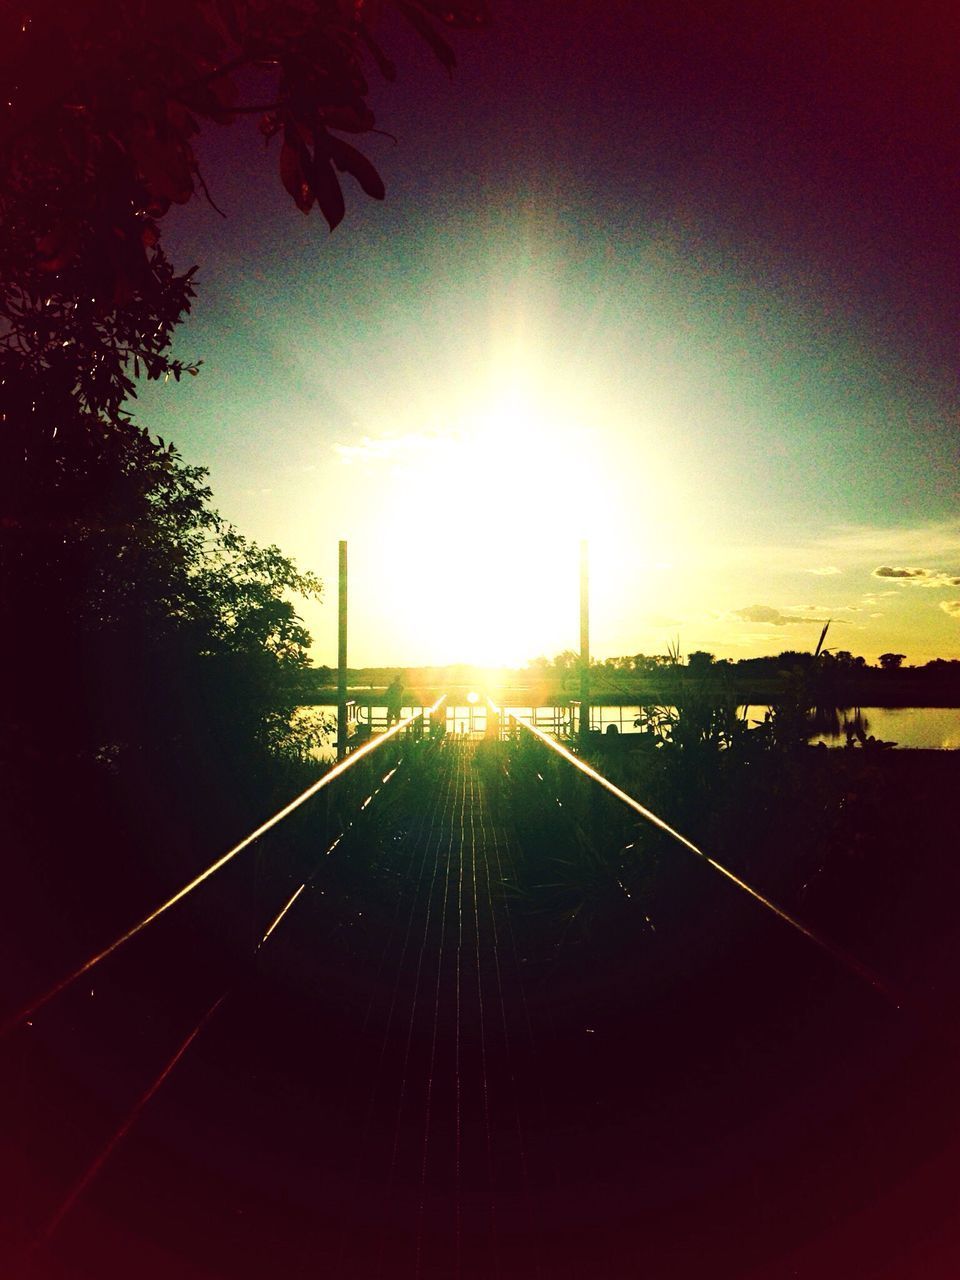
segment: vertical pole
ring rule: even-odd
[[[582,539],[580,545],[580,741],[586,741],[590,726],[590,658],[589,635],[589,557],[587,539]]]
[[[347,573],[347,541],[341,540],[339,544],[338,677],[338,702],[337,757],[338,761],[343,760],[347,750]]]

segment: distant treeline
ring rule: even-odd
[[[914,674],[923,672],[960,679],[960,660],[936,659],[919,667],[905,666],[906,655],[892,652],[880,655],[877,665],[870,665],[865,658],[845,650],[824,650],[817,654],[807,651],[784,651],[777,655],[737,659],[719,659],[711,653],[697,650],[684,659],[675,654],[657,655],[636,654],[592,660],[591,672],[613,674],[656,675],[682,667],[690,674],[715,675],[731,674],[741,677],[775,678],[781,674],[816,670],[849,673],[876,672]],[[554,671],[563,674],[580,672],[580,656],[572,651],[565,651],[551,660],[541,656],[527,665],[526,672]]]
[[[785,651],[777,655],[729,660],[698,650],[684,658],[640,654],[594,660],[591,664],[591,698],[600,702],[669,699],[679,677],[688,685],[694,681],[704,692],[733,693],[746,702],[772,702],[784,688],[800,679],[822,700],[840,705],[960,705],[960,659],[935,659],[920,666],[904,666],[905,654],[882,654],[876,666],[845,650],[820,652]],[[350,689],[383,689],[399,674],[409,692],[423,691],[423,696],[473,684],[489,690],[529,692],[541,701],[579,696],[580,656],[567,650],[551,660],[541,656],[522,668],[482,669],[464,664],[422,667],[353,668],[347,673]],[[336,685],[336,668],[320,666],[298,672],[298,684],[305,695]]]

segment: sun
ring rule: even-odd
[[[418,589],[417,607],[433,652],[479,666],[518,665],[544,649],[543,621],[576,597],[578,540],[581,536],[608,537],[615,523],[613,510],[602,498],[610,491],[596,444],[586,424],[560,420],[530,396],[511,388],[434,441],[430,450],[396,468],[392,497],[378,515],[391,578]]]
[[[606,395],[559,360],[551,372],[518,349],[509,351],[492,370],[438,399],[444,408],[429,427],[401,417],[382,435],[371,430],[351,453],[357,465],[351,475],[376,619],[375,648],[388,660],[418,665],[461,663],[478,667],[516,667],[543,653],[549,655],[578,646],[579,548],[582,538],[589,541],[595,596],[626,597],[657,553],[656,537],[667,526],[659,504],[665,490],[650,481],[656,451],[648,431],[645,456],[639,458],[635,443],[640,434],[611,388]]]

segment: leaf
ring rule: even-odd
[[[238,20],[237,6],[227,0],[215,0],[214,13],[220,27],[229,39],[237,43],[242,43],[244,33]]]
[[[386,81],[395,82],[397,73],[395,64],[387,57],[382,48],[364,24],[359,27],[359,35],[373,56],[380,72]]]
[[[819,657],[822,649],[823,643],[826,637],[832,619],[829,619],[825,624],[819,638],[814,655],[815,659]]]
[[[229,122],[233,117],[232,109],[236,106],[239,95],[235,81],[229,76],[220,76],[211,81],[210,87],[223,113]]]
[[[68,265],[76,255],[77,245],[77,235],[74,227],[65,222],[60,222],[49,234],[37,237],[35,241],[39,259],[37,264],[40,270],[47,273],[58,272]]]
[[[130,132],[129,149],[145,183],[150,197],[185,204],[194,192],[192,170],[195,163],[192,150],[182,138],[164,136],[161,128],[153,122],[143,120],[136,123]]]
[[[262,136],[268,141],[280,130],[281,126],[280,120],[276,112],[271,111],[264,114],[261,118],[258,124],[258,129]]]
[[[329,159],[324,154],[317,154],[312,169],[313,186],[320,209],[328,223],[332,232],[344,217],[345,207],[341,187]]]
[[[396,0],[397,6],[410,23],[429,45],[440,62],[450,73],[456,65],[456,57],[453,49],[436,30],[419,7],[410,0]]]
[[[299,139],[291,140],[291,132],[288,128],[280,153],[280,175],[284,186],[299,208],[305,214],[309,212],[314,200],[314,192],[305,174],[306,151]]]
[[[357,181],[365,193],[374,199],[382,200],[385,195],[385,187],[379,174],[370,161],[358,150],[341,139],[328,134],[327,141],[329,154],[338,169],[350,173]]]

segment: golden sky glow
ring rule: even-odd
[[[359,519],[346,514],[352,566],[357,565],[355,606],[362,616],[369,597],[382,612],[381,639],[385,652],[422,655],[417,661],[462,661],[482,665],[519,665],[543,649],[547,635],[568,632],[567,645],[575,644],[579,539],[588,537],[596,560],[595,591],[607,590],[605,566],[643,570],[639,546],[651,546],[654,528],[666,517],[653,501],[633,503],[624,465],[631,451],[609,428],[617,406],[598,397],[595,387],[550,371],[515,348],[499,354],[483,377],[446,388],[440,399],[449,409],[448,423],[424,432],[401,420],[392,434],[337,446],[347,492]]]
[[[542,642],[543,618],[571,593],[571,569],[576,573],[575,544],[581,534],[603,543],[616,537],[616,506],[608,501],[615,473],[606,456],[587,448],[588,425],[558,403],[539,398],[519,372],[466,407],[448,431],[418,441],[386,463],[385,494],[363,536],[383,549],[378,575],[387,619],[385,636],[389,649],[409,650],[426,636],[435,660],[456,660],[493,665],[522,663]]]
[[[960,653],[960,529],[951,384],[866,341],[856,326],[733,266],[674,225],[633,240],[575,236],[559,221],[468,210],[420,236],[374,244],[332,237],[319,271],[310,232],[254,273],[239,259],[207,319],[198,307],[182,355],[204,355],[203,376],[178,387],[145,386],[137,410],[142,422],[180,444],[188,461],[209,465],[217,505],[246,535],[278,546],[325,579],[326,601],[303,607],[317,663],[335,663],[337,541],[346,537],[350,556],[350,658],[352,665],[517,664],[578,647],[578,542],[591,542],[591,650],[597,656],[704,649],[730,659],[814,647],[825,618],[833,619],[829,642],[874,660],[884,651],[904,652],[911,663]],[[880,569],[926,571],[922,574],[877,576]],[[918,449],[916,422],[930,424]],[[403,218],[389,204],[377,216]]]

